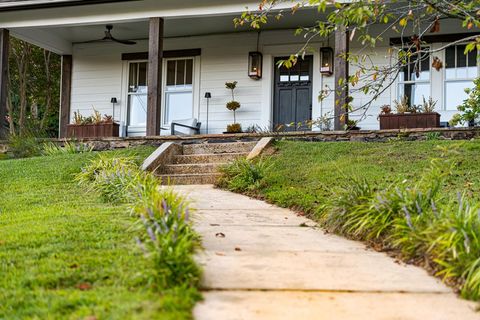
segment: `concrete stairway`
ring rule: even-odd
[[[166,164],[155,171],[155,174],[161,178],[163,184],[178,185],[207,184],[214,184],[219,175],[218,170],[220,166],[241,157],[246,157],[256,145],[257,141],[251,142],[242,142],[210,143],[186,144],[181,147],[181,153],[174,155],[171,159],[171,163]]]

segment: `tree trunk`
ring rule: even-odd
[[[46,122],[50,115],[52,106],[52,79],[50,67],[51,59],[51,52],[44,50],[44,64],[46,76],[46,102],[45,111],[40,126],[42,130],[45,129]]]
[[[15,135],[15,125],[14,120],[13,107],[11,99],[11,91],[9,90],[7,97],[7,108],[9,127],[9,131],[10,135]],[[8,83],[9,88],[11,88],[10,77],[10,69],[8,69]]]
[[[18,124],[19,134],[21,135],[25,133],[26,126],[27,110],[28,105],[27,100],[27,92],[28,72],[28,68],[30,56],[31,48],[29,44],[23,43],[20,47],[20,49],[14,47],[12,51],[17,64],[18,72],[19,98],[19,115]]]

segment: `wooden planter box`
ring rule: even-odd
[[[380,122],[380,130],[396,129],[417,128],[436,128],[440,127],[440,114],[433,112],[435,113],[416,113],[394,114],[387,114],[379,116]]]
[[[85,138],[96,138],[119,137],[119,124],[115,123],[108,123],[104,124],[99,124],[77,125],[67,125],[67,137],[70,138],[82,139]]]

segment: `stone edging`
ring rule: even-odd
[[[438,133],[438,139],[445,140],[469,140],[480,136],[480,128],[431,128],[427,129],[382,130],[337,131],[332,131],[314,132],[310,131],[302,132],[290,132],[276,133],[272,132],[260,133],[220,134],[188,136],[168,136],[146,137],[113,138],[91,139],[84,139],[83,142],[92,145],[97,151],[127,148],[139,146],[159,146],[165,142],[175,142],[184,144],[201,143],[213,143],[247,141],[256,141],[266,137],[272,137],[276,140],[295,140],[324,142],[335,141],[340,141],[383,142],[396,139],[413,141],[416,140],[426,140],[429,134]],[[0,153],[6,153],[7,141],[0,141]],[[39,139],[39,143],[50,141],[61,143],[65,140],[59,139]]]

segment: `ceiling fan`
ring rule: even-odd
[[[113,25],[106,25],[106,27],[105,36],[101,39],[83,42],[81,43],[87,43],[106,42],[114,42],[126,45],[134,45],[137,43],[136,42],[128,40],[121,40],[116,38],[112,35]]]

